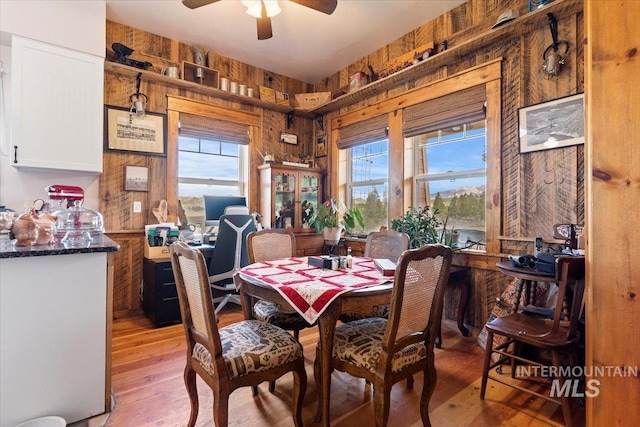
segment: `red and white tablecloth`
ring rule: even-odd
[[[295,257],[283,259],[259,262],[246,266],[239,271],[241,277],[251,278],[274,288],[311,324],[315,322],[323,311],[340,295],[351,290],[380,285],[391,281],[392,278],[384,276],[375,266],[372,258],[354,257],[352,268],[335,270],[318,268],[308,264],[308,257]]]

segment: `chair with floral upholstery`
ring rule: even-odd
[[[187,426],[195,426],[199,406],[195,375],[200,376],[212,390],[214,424],[218,427],[226,427],[228,423],[228,403],[230,394],[239,387],[254,386],[265,381],[272,381],[289,372],[293,372],[294,380],[292,407],[294,424],[299,427],[303,425],[302,408],[307,382],[302,348],[298,341],[284,330],[274,325],[255,320],[247,320],[235,323],[219,329],[211,296],[206,263],[202,253],[179,241],[170,246],[171,260],[187,342],[187,361],[184,373],[184,379],[191,406],[190,416]]]
[[[428,406],[436,384],[434,346],[442,313],[445,287],[448,279],[452,258],[452,250],[448,247],[437,244],[406,251],[401,256],[397,267],[388,319],[378,317],[357,320],[336,327],[331,360],[332,368],[369,381],[374,385],[375,426],[379,427],[386,426],[389,418],[390,396],[392,385],[423,371],[424,381],[420,405],[421,418],[424,426],[430,426]],[[314,369],[317,383],[319,377],[320,349],[318,345]]]

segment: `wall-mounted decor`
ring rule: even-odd
[[[315,157],[322,157],[327,155],[327,150],[326,143],[327,145],[326,135],[321,135],[323,136],[319,136],[316,138],[315,151]]]
[[[143,166],[131,166],[127,165],[125,168],[125,190],[130,191],[149,191],[149,185],[148,168]]]
[[[299,144],[298,143],[298,136],[294,134],[286,133],[282,132],[280,136],[280,142],[295,145]]]
[[[525,107],[519,109],[519,126],[520,152],[524,153],[581,144],[584,144],[584,93],[569,96],[538,104]]]
[[[146,112],[144,116],[138,117],[125,108],[105,105],[104,123],[105,129],[105,146],[106,150],[137,152],[143,154],[166,155],[166,116],[162,114]]]

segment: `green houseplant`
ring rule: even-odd
[[[357,208],[353,207],[348,209],[341,199],[339,203],[336,199],[332,198],[323,203],[312,217],[310,221],[315,228],[318,234],[323,233],[324,228],[342,228],[346,231],[349,232],[355,228],[357,223],[360,227],[364,227],[364,222],[361,211]]]
[[[396,231],[403,232],[409,235],[410,239],[410,249],[418,248],[427,244],[440,243],[439,228],[441,224],[439,220],[436,216],[437,210],[431,211],[429,206],[418,208],[410,206],[403,216],[393,219],[391,223],[391,229]]]

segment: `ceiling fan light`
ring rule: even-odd
[[[281,12],[281,8],[278,4],[277,0],[263,0],[267,11],[267,16],[269,17],[273,17],[277,15]]]
[[[247,9],[246,13],[254,17],[258,18],[262,18],[262,2],[259,0],[241,0],[242,3]],[[276,0],[264,0],[265,7],[267,12],[267,17],[271,17],[275,16],[281,12],[281,9],[278,4]]]

